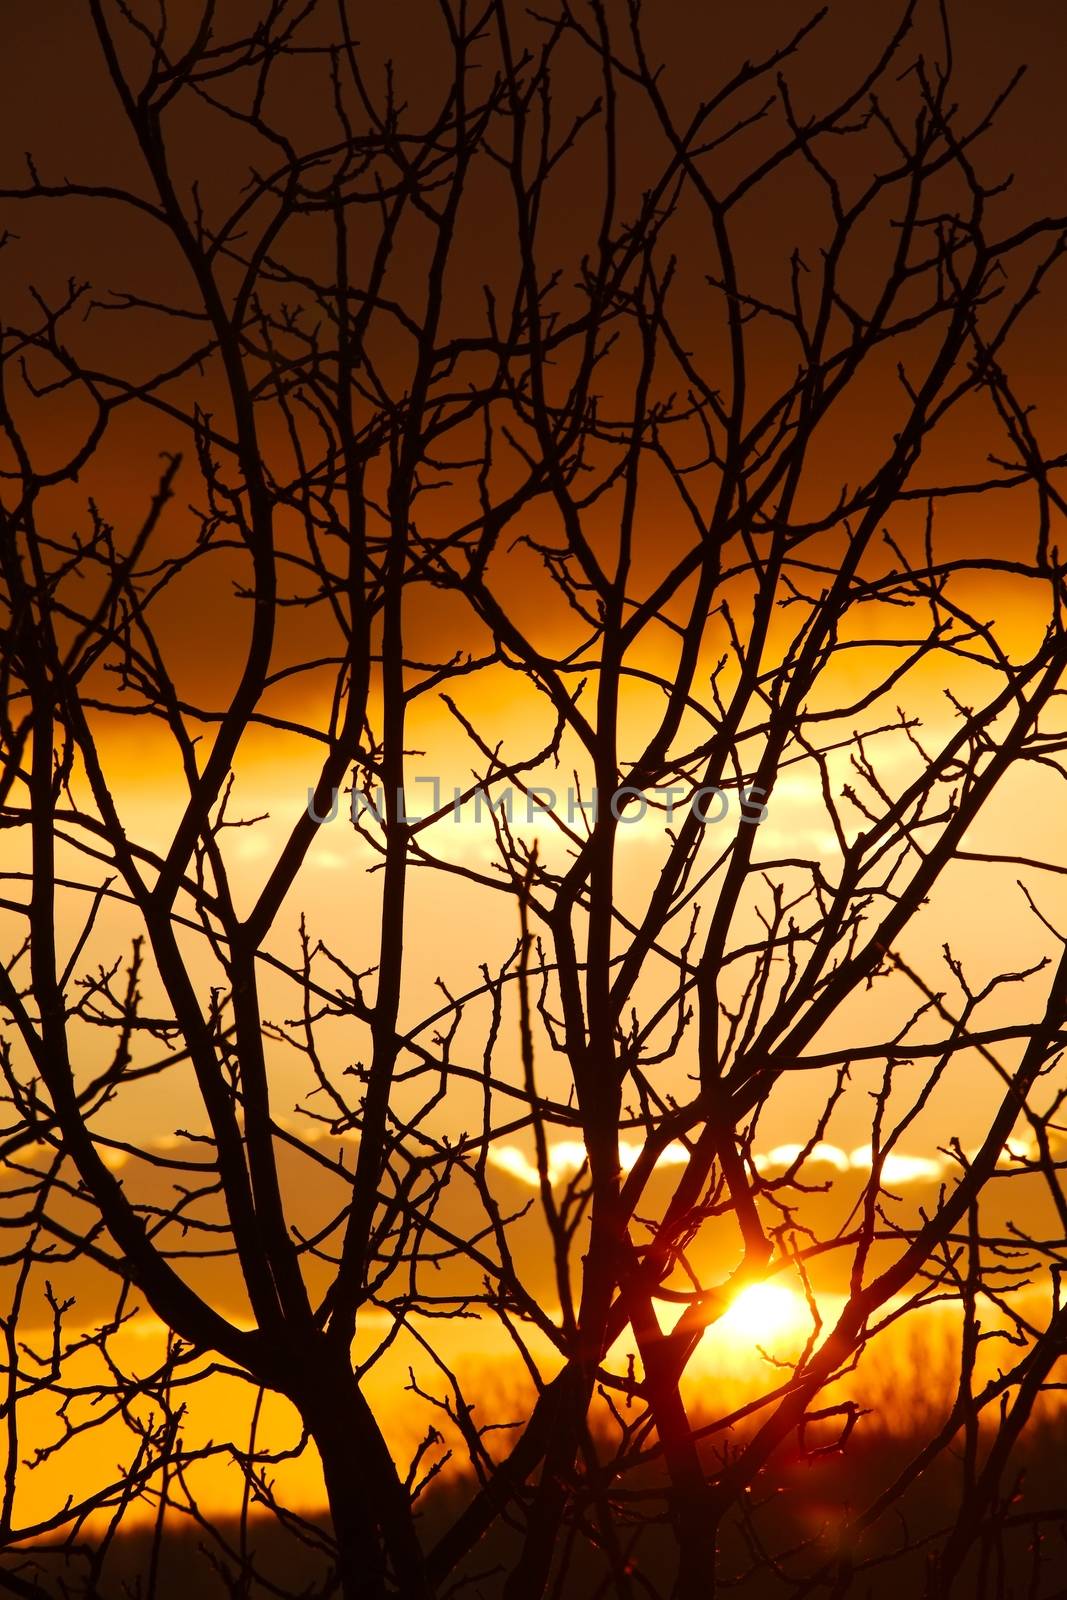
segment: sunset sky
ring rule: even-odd
[[[73,480],[42,485],[34,513],[49,563],[103,520],[126,549],[147,517],[170,452],[183,459],[144,564],[158,643],[195,756],[117,679],[118,632],[84,680],[95,744],[127,840],[165,856],[190,800],[185,762],[204,763],[240,680],[254,624],[250,561],[233,512],[249,491],[234,461],[232,407],[219,354],[193,359],[207,335],[192,274],[159,219],[103,196],[18,198],[28,184],[151,191],[82,0],[43,0],[5,17],[0,148],[0,335],[14,339],[74,285],[89,285],[47,351],[6,359],[4,400],[41,475],[65,461],[94,427],[90,388],[115,403],[101,439]],[[907,1123],[881,1174],[891,1224],[917,1228],[982,1144],[1046,996],[1067,912],[1063,777],[1054,760],[1065,721],[1061,697],[1043,718],[1051,758],[1012,767],[963,845],[998,860],[954,860],[895,946],[901,966],[856,989],[781,1075],[746,1133],[752,1173],[771,1181],[790,1171],[848,1062],[847,1082],[782,1213],[766,1200],[779,1252],[789,1228],[847,1232],[872,1170],[872,1116]],[[805,707],[807,737],[827,743],[825,772],[794,742],[771,790],[721,976],[721,1015],[750,1004],[777,874],[838,875],[847,844],[927,770],[928,762],[1042,647],[1058,611],[1051,581],[1034,573],[1041,500],[1034,481],[981,493],[947,491],[1012,476],[1018,455],[988,390],[969,397],[933,431],[858,570],[892,599],[851,606]],[[422,833],[407,880],[394,1118],[413,1119],[428,1100],[425,1140],[470,1151],[491,1123],[484,1172],[529,1292],[549,1318],[563,1316],[531,1120],[526,1113],[515,959],[519,905],[489,816],[469,802]],[[381,829],[349,825],[350,768],[335,820],[320,828],[263,939],[256,970],[280,1182],[313,1301],[326,1291],[359,1138],[322,1085],[327,1076],[357,1103],[372,1030],[341,1002],[374,995],[384,917]],[[874,475],[911,411],[907,386],[935,348],[926,324],[879,349],[817,427],[788,516],[797,534],[759,660],[760,686],[741,722],[725,817],[701,837],[701,866],[633,986],[634,1016],[658,1015],[660,1105],[687,1104],[697,1075],[696,1026],[671,1047],[678,952],[713,918],[721,884],[712,864],[740,833],[739,773],[756,770],[771,713],[863,516],[835,510]],[[517,787],[513,835],[562,875],[577,850],[559,816],[595,779],[573,725],[554,743],[554,705],[510,644],[477,671],[458,664],[494,651],[493,631],[462,591],[419,575],[403,596],[406,785],[414,812],[483,783],[492,751],[559,801],[531,818]],[[238,744],[219,851],[238,915],[251,915],[307,806],[343,699],[343,580],[327,603],[306,539],[312,497],[278,492],[275,522],[281,600],[268,683]],[[671,260],[672,336],[645,401],[692,406],[660,459],[650,448],[636,494],[625,604],[635,613],[694,546],[721,473],[707,461],[693,373],[729,391],[729,340],[708,216],[685,188],[657,246],[656,271]],[[992,240],[1067,210],[1062,153],[1067,32],[1060,0],[959,0],[954,62],[961,102],[977,116],[1022,64],[1028,71],[972,154],[991,191],[983,226]],[[162,1217],[181,1185],[201,1182],[210,1123],[151,959],[138,982],[145,1014],[165,1021],[133,1038],[133,1067],[177,1056],[163,1071],[123,1082],[92,1118],[93,1139],[130,1197]],[[403,1471],[433,1418],[405,1384],[435,1380],[435,1350],[470,1378],[487,1413],[528,1410],[533,1388],[506,1335],[489,1316],[451,1314],[483,1294],[484,1272],[452,1253],[434,1273],[451,1313],[395,1340],[366,1382]],[[605,615],[564,603],[544,551],[567,532],[549,495],[507,517],[486,571],[494,603],[560,676],[595,723]],[[454,368],[437,377],[443,410],[485,380],[487,305],[509,307],[523,272],[504,159],[476,162],[454,224],[458,243],[444,280],[441,342],[454,341]],[[476,567],[469,529],[518,488],[538,447],[532,426],[500,423],[485,471],[485,418],[475,411],[425,464],[410,528],[455,574]],[[96,814],[81,756],[57,816],[56,936],[72,995],[112,966],[120,990],[143,919],[128,897],[106,897],[83,937],[92,897],[118,860],[68,802]],[[748,1287],[705,1337],[686,1375],[686,1395],[708,1413],[777,1382],[772,1358],[794,1357],[813,1327],[802,1276],[779,1254],[768,1282]],[[753,298],[816,295],[832,215],[813,171],[798,158],[739,202],[733,220],[739,279]],[[650,52],[664,62],[664,89],[683,112],[804,20],[794,0],[731,8],[670,0],[647,7]],[[771,513],[733,532],[673,749],[689,753],[711,739],[738,681],[758,606],[753,571],[771,550]],[[1014,330],[1003,361],[1059,495],[1066,487],[1067,274],[1051,269]],[[170,120],[171,175],[184,204],[217,226],[276,148],[208,100],[183,97]],[[619,556],[628,499],[621,441],[641,383],[641,340],[626,330],[598,365],[581,532],[606,567]],[[598,241],[602,148],[583,132],[547,182],[536,259],[562,321],[575,313]],[[451,69],[430,0],[347,8],[366,59],[394,58],[398,98],[417,125],[431,119]],[[630,643],[617,715],[619,770],[638,760],[681,673],[693,574]],[[839,4],[786,71],[796,115],[810,116],[860,75],[901,15],[898,3]],[[255,339],[293,295],[330,353],[336,328],[307,285],[336,277],[329,206],[288,220],[262,261]],[[585,1153],[569,1058],[554,1034],[552,919],[533,917],[548,963],[533,1052],[538,1092],[555,1105],[545,1173],[557,1200],[581,1180]],[[619,826],[612,884],[615,963],[648,907],[685,808]],[[263,342],[254,357],[258,449],[274,486],[293,483],[326,427],[314,410],[316,367],[291,415],[277,399]],[[1060,1224],[1042,1177],[1017,1169],[1038,1147],[1022,1116],[983,1201],[985,1228],[1055,1240]],[[359,375],[361,416],[397,417],[419,374],[407,310],[373,318]],[[931,607],[897,605],[891,579],[929,540],[936,561],[974,563],[947,588],[960,648],[933,648],[896,680],[893,671],[930,625]],[[634,85],[622,84],[618,107],[618,213],[634,214],[669,159],[662,132]],[[194,876],[216,872],[203,854],[176,900],[178,943],[204,1015],[226,988],[218,919],[199,916]],[[267,103],[303,146],[333,138],[335,115],[322,56],[309,49]],[[748,323],[747,423],[793,382],[800,357],[784,318]],[[850,296],[866,305],[890,272],[899,233],[893,198],[859,227],[841,269]],[[774,79],[732,109],[752,126],[700,158],[725,190],[782,138],[781,109],[757,116]],[[19,983],[31,854],[26,826],[0,831],[0,931]],[[406,221],[381,289],[383,305],[422,308],[435,235],[425,212]],[[90,1432],[20,1483],[20,1519],[45,1518],[63,1486],[107,1469]],[[256,1396],[249,1384],[219,1376],[190,1405],[190,1438],[245,1436]],[[82,1258],[56,1276],[70,1330],[95,1328],[115,1310],[112,1278]],[[253,1319],[232,1255],[182,1261],[184,1279],[242,1329]],[[723,1205],[693,1238],[686,1265],[706,1283],[726,1278],[739,1260],[738,1219]],[[383,571],[397,447],[386,423],[361,487]],[[68,1026],[77,1084],[86,1085],[111,1062],[116,1040],[103,1003]],[[132,1370],[149,1370],[167,1347],[164,1326],[137,1295],[115,1346]],[[969,1013],[968,1028],[1001,1039],[960,1049],[927,1093],[925,1045],[948,1038],[966,998],[961,973],[974,993],[1009,972]],[[434,1224],[463,1242],[487,1229],[474,1175],[466,1170],[442,1193]],[[890,158],[891,143],[874,118],[841,146],[841,191],[850,195]],[[553,88],[560,131],[600,93],[583,50],[565,46]],[[809,1287],[828,1326],[846,1302],[852,1258],[843,1247],[812,1260]],[[635,1216],[661,1216],[690,1152],[676,1139],[650,1175]],[[369,199],[346,236],[353,282],[371,273],[381,216]],[[399,1268],[358,1325],[362,1356],[390,1336]],[[264,221],[261,199],[215,264],[224,296],[236,292],[242,251]],[[620,1141],[623,1181],[638,1162],[649,1112],[626,1087]],[[383,624],[374,619],[367,727],[384,749]],[[1052,244],[1043,234],[1014,255],[1000,285],[1006,307]],[[321,1503],[320,1469],[309,1457],[278,1470],[299,1505]],[[31,1141],[0,1174],[9,1203],[52,1152]],[[27,1454],[55,1435],[55,1400],[46,1392],[25,1407]],[[44,1352],[52,1320],[39,1267],[21,1322]],[[940,50],[936,6],[927,6],[900,65]],[[292,1443],[295,1412],[273,1395],[260,1420],[264,1438]],[[882,88],[887,115],[911,115],[914,80],[894,70]],[[10,513],[25,468],[0,440],[0,501]],[[924,1310],[929,1349],[955,1348],[954,1311]],[[206,1497],[226,1505],[235,1469],[214,1460],[200,1469]],[[888,1042],[905,1035],[918,1054],[897,1068],[876,1114]],[[298,982],[306,933],[321,1012],[314,1029]],[[54,1202],[74,1234],[93,1225],[85,1192]],[[63,604],[91,609],[100,573],[68,583]],[[322,488],[314,510],[344,520],[339,479]],[[530,1345],[548,1377],[562,1358],[536,1326]],[[209,1229],[226,1221],[220,1197],[207,1192],[195,1215]],[[344,531],[331,528],[322,560],[343,573]],[[510,978],[495,1022],[484,984],[507,969]],[[232,0],[222,26],[236,30],[260,0]],[[620,1373],[637,1347],[628,1328],[609,1353]],[[562,394],[573,373],[570,346],[549,371]],[[1062,1063],[1034,1093],[1043,1108],[1062,1087]],[[864,940],[892,904],[872,890]],[[179,0],[172,26],[189,33],[200,10]],[[61,643],[78,636],[78,616],[56,609]],[[900,1253],[884,1239],[871,1250],[872,1273]],[[0,1291],[15,1294],[19,1263],[0,1265]],[[1060,503],[1051,510],[1051,546],[1065,549]],[[126,40],[130,70],[148,60],[143,39]],[[963,205],[947,177],[929,204]],[[1024,1289],[1045,1312],[1048,1274]],[[68,358],[91,381],[59,385]],[[1003,739],[1015,710],[1011,698],[991,732]],[[947,805],[964,759],[933,797]],[[484,1085],[494,1040],[493,1070],[511,1095]],[[871,1358],[870,1393],[891,1384]],[[541,24],[515,19],[521,43]],[[570,1268],[581,1274],[584,1222]]]

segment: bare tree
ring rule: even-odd
[[[107,176],[35,163],[3,188],[9,274],[40,215],[68,206],[143,243],[124,286],[25,280],[0,331],[2,463],[4,920],[5,1474],[0,1588],[102,1593],[125,1529],[152,1512],[140,1593],[158,1592],[171,1519],[194,1522],[230,1592],[444,1595],[469,1582],[513,1600],[551,1594],[858,1593],[914,1569],[932,1596],[1054,1592],[1037,1533],[1058,1511],[1018,1507],[1018,1459],[1028,1420],[1055,1387],[1067,1323],[1058,1288],[1067,1220],[1058,1141],[1067,974],[1052,821],[1062,800],[1063,466],[1007,357],[1065,250],[1067,218],[1019,217],[985,139],[1017,79],[970,114],[959,94],[944,8],[910,3],[846,89],[827,87],[826,14],[702,83],[688,110],[638,1],[403,8],[398,69],[383,68],[389,26],[322,3],[153,8],[89,0],[93,35],[130,143]],[[833,1528],[798,1538],[770,1487],[782,1458],[815,1461],[863,1443],[863,1360],[903,1320],[945,1300],[960,1307],[955,1394],[924,1440]],[[685,1387],[702,1338],[747,1284],[791,1280],[811,1310],[810,1335],[740,1407]],[[509,1437],[443,1337],[495,1321],[532,1398]],[[939,1119],[943,1169],[930,1208],[894,1194],[902,1142],[954,1102],[985,1116],[977,1141]],[[397,1463],[372,1379],[401,1350],[413,1373],[397,1404],[436,1417],[410,1466]],[[863,1104],[870,1158],[836,1210],[817,1164],[833,1120]],[[948,1521],[882,1536],[922,1475],[959,1449],[958,1496]],[[34,1477],[90,1439],[107,1441],[50,1512],[21,1513]],[[316,1453],[330,1530],[279,1489],[287,1462]],[[246,1392],[245,1431],[190,1432],[198,1395]],[[960,954],[979,921],[994,948],[1014,895],[1040,951]],[[145,1372],[122,1342],[138,1308],[167,1329],[165,1357]],[[512,1206],[498,1152],[526,1138],[536,1207]],[[261,1552],[269,1516],[312,1563],[291,1585]],[[235,1471],[230,1521],[209,1506],[200,1474],[223,1460]],[[180,1140],[145,1134],[144,1106],[183,1106]],[[797,1135],[772,1162],[760,1139],[786,1106]],[[991,549],[968,530],[979,506],[1004,520]],[[1003,1222],[1005,1186],[1025,1188],[1031,1220]],[[1010,801],[1033,838],[995,837]],[[463,1494],[431,1510],[464,1453]],[[820,1308],[825,1272],[843,1287],[832,1320]],[[314,864],[340,848],[327,902]],[[271,1432],[263,1408],[279,1402],[293,1426]],[[989,621],[991,583],[1014,605]],[[1029,1530],[1026,1574],[1006,1575]],[[560,1139],[581,1153],[561,1179]]]

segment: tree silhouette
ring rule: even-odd
[[[137,1592],[160,1592],[172,1519],[196,1524],[230,1593],[554,1595],[866,1594],[910,1571],[930,1596],[1024,1593],[1010,1567],[1031,1538],[1025,1593],[1052,1594],[1037,1535],[1056,1510],[1019,1504],[1019,1450],[1056,1377],[1067,1325],[1057,1286],[1067,1221],[1058,1138],[1067,959],[1051,901],[1067,643],[1057,537],[1063,465],[1006,361],[1064,253],[1067,218],[1018,217],[985,138],[1013,87],[968,112],[943,9],[913,1],[844,87],[829,84],[824,11],[772,48],[704,69],[689,107],[639,0],[558,0],[546,13],[444,0],[373,20],[312,2],[182,8],[89,1],[94,43],[124,130],[109,174],[72,178],[79,151],[3,182],[8,312],[1,331],[4,901],[4,1474],[2,1589],[107,1594],[125,1530],[151,1520]],[[891,1455],[832,1529],[798,1531],[772,1488],[784,1463],[850,1462],[865,1440],[864,1361],[903,1322],[946,1300],[958,1308],[952,1391],[908,1460]],[[811,1327],[742,1403],[687,1386],[702,1339],[749,1284],[793,1283]],[[29,242],[53,211],[90,219],[89,248],[129,239],[126,286],[91,284],[35,262]],[[470,1323],[498,1325],[530,1403],[508,1433],[447,1339]],[[401,1350],[412,1376],[392,1405],[436,1418],[410,1465],[398,1465],[372,1377]],[[903,1145],[937,1113],[939,1177],[918,1206],[902,1190]],[[819,1163],[835,1120],[861,1104],[871,1148],[838,1182]],[[942,1461],[958,1476],[951,1508],[932,1530],[899,1510]],[[288,1463],[318,1458],[330,1527],[282,1491]],[[34,1480],[70,1458],[66,1497],[23,1515]],[[209,1503],[199,1474],[226,1461],[235,1476],[229,1519]],[[160,1361],[129,1355],[138,1311],[167,1330]],[[307,1560],[290,1583],[263,1540],[269,1518]],[[224,1390],[249,1396],[204,1434],[190,1420]],[[528,1201],[505,1184],[504,1151],[528,1150]],[[181,1105],[179,1138],[153,1137],[144,1115]],[[769,1159],[760,1129],[788,1120],[796,1140]],[[1006,950],[1020,902],[1034,954]],[[960,1103],[984,1119],[978,1140],[949,1122]]]

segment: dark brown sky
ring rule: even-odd
[[[76,0],[9,0],[3,15],[3,93],[0,97],[0,189],[25,182],[24,152],[31,151],[43,178],[125,183],[144,192],[144,169],[105,73],[87,5]],[[1005,225],[1023,216],[1067,214],[1067,181],[1064,176],[1062,87],[1067,66],[1067,14],[1058,0],[957,0],[951,9],[961,105],[976,112],[1020,65],[1027,75],[976,152],[979,169],[991,182],[1013,174],[1012,191],[994,204]],[[54,296],[71,275],[91,281],[95,289],[150,287],[159,295],[181,295],[186,270],[157,228],[128,212],[80,201],[24,208],[0,200],[0,224],[18,235],[0,256],[0,304],[4,318],[17,321],[29,281]],[[665,91],[680,117],[746,59],[760,57],[815,12],[808,0],[762,0],[736,7],[691,0],[663,0],[645,10],[650,55],[663,62]],[[799,114],[821,110],[855,80],[902,13],[901,0],[834,1],[827,18],[785,70]],[[403,5],[348,5],[350,24],[370,63],[395,59],[398,93],[416,110],[436,104],[448,77],[448,55],[434,0],[404,0]],[[825,221],[819,196],[795,164],[740,212],[738,225],[750,245],[749,277],[763,274],[766,288],[782,290],[793,243],[816,250]],[[251,159],[263,167],[264,153],[233,121],[179,104],[169,123],[174,172],[188,188],[195,180],[208,208],[232,201]],[[447,312],[460,326],[468,312],[480,312],[481,282],[499,277],[515,252],[514,225],[489,172],[473,183],[470,204],[459,220],[465,238]],[[594,196],[598,204],[599,145],[588,139],[562,171],[542,226],[544,257],[570,269],[594,238]],[[1055,377],[1066,356],[1064,302],[1049,292],[1021,328],[1015,360],[1032,401],[1045,409],[1060,399]],[[635,98],[619,102],[621,188],[636,198],[663,158],[646,112]],[[304,141],[328,130],[330,115],[322,79],[310,65],[267,104]],[[587,52],[565,53],[556,77],[559,120],[589,102],[601,87]],[[123,347],[131,372],[182,344],[183,331],[153,326],[146,350],[143,327],[132,333],[112,320],[97,337]],[[681,215],[675,238],[682,269],[698,281],[711,261],[702,218]],[[934,0],[925,3],[900,60],[942,59]],[[721,172],[769,147],[781,129],[772,116],[723,157]],[[842,140],[843,170],[864,178],[885,147]],[[257,8],[253,0],[221,6],[218,38],[232,37]],[[170,7],[178,36],[200,9],[182,0]],[[413,289],[423,281],[420,242],[413,239],[407,251]],[[316,256],[311,233],[290,247]],[[526,7],[509,12],[520,35]],[[333,28],[333,4],[322,8],[324,27]],[[753,110],[765,91],[762,84],[745,102]],[[139,45],[130,34],[129,65],[137,62]]]
[[[0,116],[0,190],[25,183],[25,152],[31,151],[43,180],[126,184],[147,193],[145,171],[106,75],[86,4],[70,0],[5,5]],[[1058,0],[957,0],[953,12],[960,101],[976,114],[1021,64],[1028,74],[975,154],[989,182],[1015,175],[1012,189],[992,205],[1004,229],[1026,216],[1067,214],[1061,91],[1067,62],[1067,18]],[[17,323],[27,312],[27,285],[57,298],[70,276],[92,283],[94,295],[125,288],[182,302],[189,294],[188,270],[163,230],[128,210],[86,199],[21,205],[0,199],[0,225],[16,235],[0,255],[0,317]],[[663,83],[679,118],[748,58],[758,58],[814,13],[807,0],[761,0],[742,6],[662,0],[646,9],[650,55],[664,63]],[[794,244],[815,258],[828,221],[823,197],[795,162],[738,212],[747,283],[769,294],[783,295]],[[854,83],[902,14],[899,0],[838,1],[786,71],[799,114],[822,110]],[[54,501],[55,514],[75,518],[91,491],[109,516],[136,526],[154,486],[160,448],[188,447],[180,429],[143,410],[128,407],[113,423],[93,471]],[[404,4],[348,6],[349,19],[381,88],[380,61],[394,57],[398,95],[428,116],[448,77],[447,53],[434,0],[404,0]],[[516,235],[497,171],[483,163],[458,222],[462,236],[444,320],[457,330],[482,317],[482,286],[513,281]],[[237,125],[204,107],[178,105],[169,125],[174,172],[187,195],[195,181],[210,213],[232,205],[253,159],[262,168],[264,153]],[[1060,376],[1067,367],[1067,296],[1054,285],[1030,308],[1015,341],[1011,372],[1049,454],[1067,417]],[[595,240],[600,148],[591,137],[562,169],[543,222],[541,270],[558,265],[568,282]],[[828,425],[811,461],[852,480],[892,427],[899,398],[893,372],[879,361]],[[190,346],[190,324],[105,314],[76,327],[80,351],[136,380]],[[672,238],[692,343],[715,355],[724,333],[704,279],[714,265],[706,219],[682,206]],[[624,97],[619,116],[622,187],[631,205],[664,159],[645,108]],[[946,461],[950,471],[980,471],[994,439],[979,408],[962,409],[928,449],[931,467]],[[327,131],[329,109],[321,80],[308,64],[267,105],[305,141]],[[944,529],[954,543],[1013,549],[1023,524],[1002,498],[975,518],[969,505],[945,511]],[[197,592],[197,636],[239,637],[244,620],[231,618],[231,574],[222,561],[217,582]],[[77,400],[52,396],[37,410],[43,461],[77,437],[86,420]],[[588,103],[601,87],[587,52],[565,54],[556,81],[560,120]],[[795,356],[753,327],[753,391],[773,389]],[[418,295],[425,281],[425,244],[415,225],[393,268],[395,293]],[[929,0],[899,62],[943,58],[934,0]],[[858,287],[875,274],[894,235],[884,216],[864,239],[851,268]],[[841,141],[843,181],[864,179],[885,153],[875,140]],[[722,172],[772,146],[782,127],[770,116],[723,155]],[[225,414],[226,402],[211,368],[176,392]],[[290,257],[321,265],[323,238],[309,227],[289,238]],[[220,7],[219,38],[227,38],[260,9],[252,0]],[[184,0],[170,8],[179,35],[199,14],[199,8]],[[174,512],[167,537],[189,538],[190,519]],[[656,527],[647,544],[651,564],[669,545]],[[646,508],[650,527],[661,517],[654,491]],[[905,97],[909,86],[889,82],[883,94]],[[206,659],[198,641],[188,663],[193,670]],[[175,610],[187,616],[189,599],[176,589]],[[131,35],[127,61],[134,67],[140,47]],[[526,7],[509,11],[521,35]],[[334,6],[322,7],[324,26],[334,26]],[[379,346],[378,357],[388,366],[394,354]],[[744,102],[754,111],[763,88]],[[397,343],[398,372],[407,357]]]

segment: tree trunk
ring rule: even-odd
[[[341,1441],[324,1437],[318,1432],[315,1436],[322,1462],[324,1483],[337,1549],[338,1576],[343,1600],[383,1600],[387,1593],[385,1556],[378,1526],[351,1460],[351,1451],[346,1451]]]
[[[382,1600],[390,1594],[401,1594],[405,1600],[432,1600],[433,1590],[426,1573],[409,1499],[371,1411],[350,1371],[316,1379],[301,1409],[322,1461],[324,1484],[337,1546],[340,1589],[343,1600]]]

